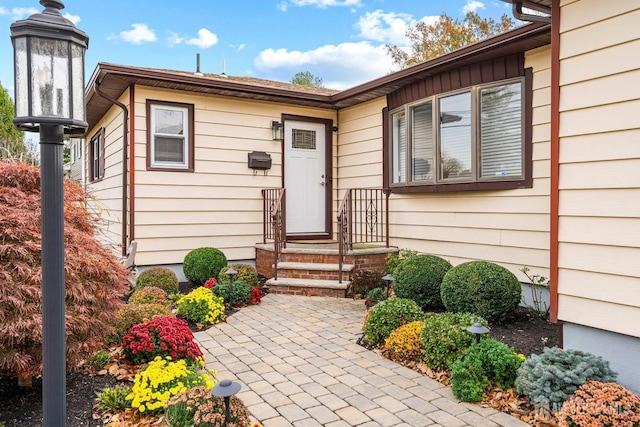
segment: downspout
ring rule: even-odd
[[[95,90],[97,94],[123,110],[123,146],[122,150],[123,156],[122,182],[123,180],[122,190],[122,255],[127,255],[127,223],[127,174],[128,172],[127,167],[128,157],[127,153],[128,143],[128,118],[129,112],[127,107],[122,103],[101,91],[99,82],[97,79],[95,85]]]
[[[553,323],[558,321],[558,289],[559,267],[559,180],[560,168],[559,164],[560,144],[559,140],[560,112],[560,13],[559,0],[553,0],[552,5],[551,46],[551,93],[550,162],[550,319]]]
[[[131,165],[129,169],[129,242],[135,241],[135,160],[135,85],[131,84],[129,87],[129,94],[130,98],[129,101],[130,115],[133,119],[129,121],[129,134],[134,136],[129,148],[130,152]]]

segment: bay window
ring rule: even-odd
[[[389,131],[387,146],[389,151],[389,187],[396,190],[405,187],[420,187],[425,191],[449,191],[456,188],[467,189],[498,188],[494,183],[483,187],[482,183],[513,182],[522,182],[526,180],[525,154],[525,111],[524,104],[525,78],[517,78],[488,84],[477,85],[450,92],[437,94],[430,97],[406,104],[390,112]],[[416,188],[407,191],[422,191]]]

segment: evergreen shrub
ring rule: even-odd
[[[183,260],[183,271],[186,278],[191,282],[197,285],[203,285],[208,279],[213,277],[219,279],[220,270],[227,265],[227,259],[223,252],[218,249],[210,247],[203,247],[192,250],[188,253]]]
[[[453,394],[461,400],[469,402],[479,402],[485,398],[485,389],[491,384],[496,385],[504,389],[513,387],[517,372],[524,360],[509,346],[493,339],[486,339],[468,347],[463,356],[452,364],[452,377],[451,382]]]
[[[393,289],[396,296],[413,300],[424,310],[442,308],[442,303],[440,292],[441,284],[446,272],[453,267],[449,262],[435,255],[420,254],[411,256],[407,258],[398,265],[393,274],[395,281],[393,285]]]
[[[138,288],[132,293],[128,300],[129,304],[139,305],[146,304],[157,304],[170,305],[171,303],[168,297],[166,292],[161,288],[154,286],[145,286],[147,287]]]
[[[602,382],[589,380],[574,393],[571,398],[564,403],[558,415],[560,427],[590,427],[613,426],[640,426],[640,397],[622,386],[612,382]]]
[[[396,268],[403,262],[407,259],[418,254],[417,251],[410,250],[406,249],[402,249],[395,253],[389,253],[386,258],[384,267],[383,271],[383,275],[389,274],[393,274]]]
[[[179,290],[179,283],[177,275],[170,269],[163,267],[152,267],[140,273],[136,279],[136,289],[145,288],[143,287],[152,286],[157,287],[162,289],[169,295],[177,293]]]
[[[423,315],[422,311],[418,305],[412,300],[395,297],[391,297],[375,305],[370,311],[365,323],[364,332],[364,336],[372,345],[377,346],[383,343],[385,339],[389,336],[391,332],[406,323],[412,322],[421,319]]]
[[[381,279],[382,275],[378,272],[370,270],[357,270],[351,277],[351,281],[354,295],[366,295],[372,290],[378,288],[382,288],[384,285]]]
[[[505,268],[497,264],[484,261],[473,261],[458,265],[447,272],[442,282],[441,293],[442,300],[446,309],[453,312],[464,312],[476,314],[491,322],[501,323],[507,320],[514,312],[521,300],[521,285],[515,275]]]
[[[432,369],[439,370],[450,370],[453,364],[475,340],[475,336],[465,330],[474,323],[479,323],[486,327],[488,326],[487,321],[479,316],[466,313],[458,313],[446,312],[444,313],[426,313],[424,317],[424,325],[421,336],[421,340],[424,353],[424,361],[426,365]]]
[[[383,300],[387,299],[386,292],[383,288],[374,288],[366,294],[365,301],[365,305],[367,308],[371,308]]]
[[[109,336],[107,340],[108,343],[120,343],[125,335],[132,326],[151,320],[158,316],[172,316],[171,309],[165,304],[142,304],[140,305],[128,304],[118,311],[118,320],[116,324],[114,333]]]
[[[211,289],[216,296],[222,298],[225,304],[230,304],[230,297],[229,293],[231,288],[231,295],[233,302],[233,308],[239,308],[250,304],[251,294],[251,287],[244,280],[234,280],[232,288],[230,282],[224,283],[219,283]]]
[[[518,392],[528,397],[531,402],[537,407],[547,407],[554,411],[558,411],[563,403],[569,399],[588,379],[604,382],[615,381],[617,374],[611,370],[609,362],[600,357],[587,352],[575,350],[564,350],[557,347],[543,349],[543,353],[539,355],[533,355],[523,363],[519,370],[515,383]]]
[[[222,268],[219,273],[219,283],[230,283],[230,277],[227,273],[228,270],[232,268],[237,272],[234,279],[236,281],[241,280],[247,283],[252,287],[256,287],[258,284],[258,274],[256,268],[249,264],[231,264]]]

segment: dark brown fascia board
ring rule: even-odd
[[[100,82],[108,75],[120,78],[128,84],[134,83],[139,79],[150,79],[160,83],[157,87],[163,87],[162,83],[173,84],[182,84],[195,87],[212,88],[225,91],[246,93],[285,99],[293,102],[297,100],[325,104],[327,108],[331,108],[329,95],[295,91],[266,86],[253,85],[231,80],[216,79],[167,71],[125,66],[107,63],[99,63],[89,83],[86,95],[90,97],[93,93],[93,86],[96,82]]]
[[[433,59],[393,73],[332,95],[332,103],[339,108],[356,104],[348,102],[352,99],[360,97],[367,93],[383,90],[384,93],[389,93],[402,86],[440,71],[453,64],[457,64],[466,59],[479,56],[490,51],[505,47],[514,42],[550,33],[550,24],[531,23],[496,36]]]

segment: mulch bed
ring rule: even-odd
[[[518,352],[527,355],[541,352],[544,346],[558,345],[560,336],[558,325],[550,323],[525,309],[519,309],[513,321],[504,325],[492,325],[491,336],[513,347]],[[20,427],[42,425],[42,379],[34,379],[32,389],[22,389],[18,387],[16,378],[3,373],[0,377],[0,425],[4,424],[4,427]],[[95,392],[120,383],[112,375],[91,375],[81,372],[72,372],[67,374],[67,427],[99,427],[103,425],[94,409]],[[492,397],[499,393],[496,405],[514,405],[513,401],[518,396],[511,396],[509,391],[496,390]],[[187,291],[187,284],[181,284],[181,292]],[[196,331],[201,329],[194,326]]]

